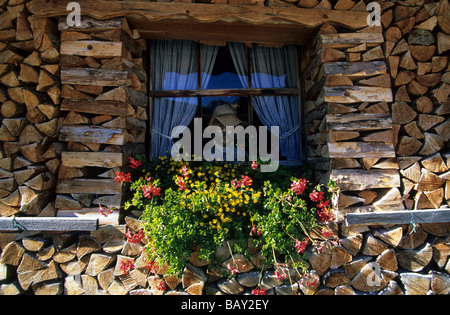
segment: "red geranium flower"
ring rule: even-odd
[[[297,195],[302,194],[304,191],[306,187],[307,182],[306,179],[299,179],[298,181],[294,181],[291,185],[291,190]]]
[[[131,180],[131,174],[129,173],[125,174],[122,172],[118,172],[114,173],[116,174],[115,180],[119,183],[121,184],[123,182],[130,182]]]
[[[142,161],[134,159],[133,157],[130,157],[130,161],[129,165],[130,167],[135,169],[142,165]]]
[[[311,201],[316,202],[322,201],[324,198],[324,192],[318,192],[315,190],[313,190],[313,192],[309,194]]]
[[[187,190],[186,184],[182,177],[181,176],[177,176],[177,185],[179,186],[179,190],[183,191],[186,190]]]
[[[265,289],[261,288],[257,289],[259,288],[256,288],[250,292],[252,293],[250,294],[255,295],[265,295],[267,294]]]
[[[113,211],[111,208],[109,210],[106,206],[104,209],[100,203],[99,204],[99,213],[102,215],[106,217],[110,214],[114,212]]]
[[[153,195],[154,196],[160,196],[160,194],[161,188],[159,188],[150,183],[148,185],[144,185],[142,188],[142,189],[144,196],[145,197],[151,199]]]
[[[297,253],[299,253],[303,254],[306,248],[307,244],[309,240],[309,238],[306,238],[303,242],[298,240],[297,238],[295,241],[295,246],[294,246],[297,251]]]
[[[124,235],[127,237],[127,241],[130,243],[136,244],[141,242],[144,237],[144,232],[145,231],[141,230],[137,233],[132,235],[129,228],[127,228],[127,233]]]
[[[120,271],[121,269],[126,276],[129,272],[130,271],[134,269],[134,264],[132,259],[128,259],[130,260],[121,260],[120,263],[120,267],[119,265]]]

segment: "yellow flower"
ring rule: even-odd
[[[200,226],[203,227],[204,225],[204,223],[202,222],[200,222]]]

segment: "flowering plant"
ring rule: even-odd
[[[150,260],[162,265],[169,265],[167,272],[180,275],[194,249],[199,248],[198,260],[214,261],[216,248],[220,246],[228,239],[236,239],[233,250],[238,251],[249,257],[248,239],[252,238],[254,246],[260,246],[262,254],[266,257],[269,263],[276,263],[278,255],[302,268],[301,262],[306,259],[305,250],[308,245],[317,243],[317,237],[311,237],[309,231],[319,228],[322,223],[332,220],[333,216],[329,204],[333,189],[332,185],[313,185],[305,179],[295,177],[293,172],[281,167],[276,173],[259,173],[259,162],[254,161],[250,164],[175,161],[161,156],[153,165],[146,165],[140,178],[131,182],[130,187],[134,194],[132,198],[125,203],[125,209],[134,207],[143,211],[142,219],[145,223],[144,231],[147,241],[146,250]],[[323,242],[333,237],[329,230],[325,233],[319,234]],[[228,272],[235,275],[238,271],[234,265],[229,265]],[[134,165],[140,164],[135,161]]]

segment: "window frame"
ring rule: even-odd
[[[151,40],[149,40],[147,54],[149,57],[149,87],[148,91],[149,103],[149,118],[150,130],[152,125],[152,98],[185,97],[197,97],[198,101],[198,105],[202,108],[202,97],[208,97],[219,96],[248,97],[248,109],[249,125],[253,125],[253,113],[252,98],[256,96],[297,96],[298,101],[299,123],[299,136],[302,155],[300,160],[279,160],[280,164],[289,167],[301,167],[306,159],[306,141],[307,137],[306,133],[304,97],[304,87],[302,83],[304,82],[301,70],[301,65],[302,47],[295,44],[296,52],[296,61],[297,87],[293,88],[253,88],[251,77],[252,70],[250,57],[251,47],[246,45],[247,67],[247,76],[248,88],[228,89],[203,89],[202,84],[201,44],[197,41],[197,89],[181,90],[152,90],[152,57],[153,49]],[[149,140],[151,145],[152,136],[150,132]]]

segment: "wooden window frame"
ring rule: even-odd
[[[200,43],[197,43],[197,83],[198,89],[178,90],[152,90],[152,46],[150,42],[147,53],[150,57],[149,62],[149,75],[150,79],[149,94],[149,102],[150,118],[152,111],[152,98],[181,97],[198,97],[198,105],[202,108],[202,97],[225,96],[229,96],[248,97],[248,110],[249,124],[253,125],[253,114],[252,97],[259,96],[297,96],[298,100],[299,120],[299,133],[300,145],[302,153],[300,160],[280,160],[280,164],[289,167],[301,167],[306,159],[306,134],[304,108],[303,78],[301,72],[301,61],[302,47],[296,45],[296,74],[297,88],[253,88],[252,84],[251,75],[250,48],[246,46],[247,66],[247,76],[248,88],[234,89],[203,89],[201,81],[201,74],[202,72]],[[151,142],[151,134],[150,136],[150,144]],[[152,124],[151,117],[150,124]]]

